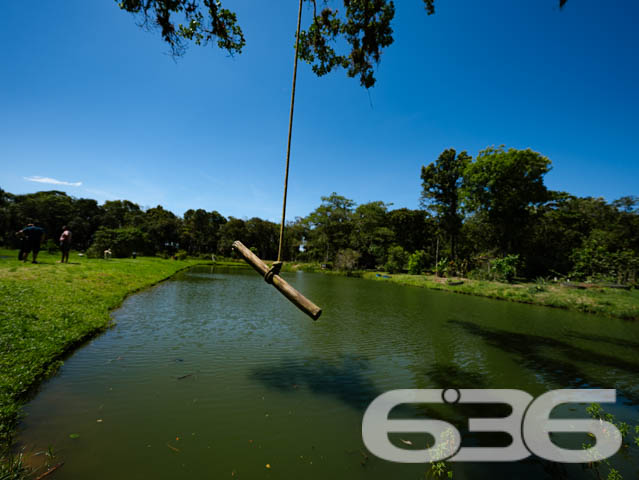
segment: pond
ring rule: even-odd
[[[603,407],[633,425],[639,423],[639,324],[551,309],[331,275],[300,273],[283,274],[287,280],[325,310],[318,322],[308,319],[251,270],[196,267],[128,299],[113,315],[116,326],[86,344],[66,360],[58,375],[46,382],[28,406],[17,440],[36,465],[50,446],[63,466],[50,477],[57,479],[295,478],[318,479],[338,478],[355,479],[424,478],[428,465],[395,464],[367,453],[361,438],[362,414],[371,401],[385,391],[402,388],[515,388],[535,396],[556,388],[617,388],[617,404]],[[455,463],[454,478],[595,478],[594,473],[578,465],[554,464],[533,457],[516,463]],[[446,406],[435,411],[460,426],[465,445],[509,445],[509,438],[464,434],[462,427],[470,416],[509,415],[501,406],[495,411]],[[625,475],[637,477],[637,448],[633,446],[612,457],[612,463]],[[398,437],[423,449],[429,439],[412,433]],[[585,405],[573,405],[559,413],[573,417],[585,417]],[[422,418],[432,411],[416,406],[404,414]]]

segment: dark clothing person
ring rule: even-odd
[[[61,263],[68,263],[69,253],[71,245],[71,239],[72,235],[70,230],[65,226],[59,240],[60,244],[61,253],[62,253]]]
[[[37,257],[42,239],[44,236],[44,230],[41,228],[31,224],[25,228],[21,231],[25,237],[26,246],[26,250],[22,259],[26,262],[27,261],[29,252],[33,252],[32,263],[36,263]]]
[[[18,261],[22,261],[27,254],[26,238],[24,234],[20,231],[16,233],[16,235],[19,240],[19,248]]]

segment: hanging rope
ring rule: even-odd
[[[272,285],[301,310],[316,321],[322,313],[322,309],[305,297],[291,286],[279,275],[282,265],[281,259],[286,212],[288,177],[289,173],[291,141],[296,83],[301,16],[303,0],[299,0],[299,5],[296,36],[295,53],[291,99],[286,157],[286,164],[282,213],[277,261],[269,268],[264,262],[239,241],[233,242],[233,248],[241,254],[244,258],[264,279],[268,283]]]
[[[286,214],[287,192],[288,179],[289,173],[290,155],[292,132],[296,84],[296,80],[298,59],[298,53],[301,18],[303,0],[299,0],[299,4],[297,24],[293,78],[289,120],[288,137],[287,143],[286,162],[283,199],[282,218],[280,228],[278,253],[277,262],[281,266],[281,258],[285,221]]]

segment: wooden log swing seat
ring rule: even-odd
[[[321,308],[316,305],[305,297],[282,278],[279,274],[279,270],[282,264],[281,262],[275,262],[273,267],[270,268],[258,257],[239,241],[233,242],[233,248],[264,278],[266,282],[271,284],[301,310],[315,320],[319,318],[322,312]]]
[[[298,53],[302,5],[302,0],[299,0],[295,52],[291,101],[290,109],[286,161],[282,215],[279,238],[278,258],[271,268],[270,268],[257,256],[238,240],[233,243],[233,248],[242,255],[245,260],[261,275],[263,276],[266,282],[272,285],[301,310],[315,320],[319,318],[322,312],[320,308],[301,294],[289,284],[279,275],[282,264],[281,257],[285,222],[286,206],[292,131],[297,67]]]

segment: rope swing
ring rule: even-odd
[[[286,213],[288,179],[289,175],[290,155],[292,132],[297,70],[302,7],[303,0],[299,0],[299,4],[296,35],[295,52],[288,133],[282,212],[282,217],[280,226],[279,241],[277,261],[269,268],[265,263],[238,240],[233,243],[233,248],[241,254],[244,258],[259,274],[263,276],[266,282],[272,285],[301,310],[315,320],[320,317],[322,310],[296,290],[279,275],[283,263],[281,259]]]

